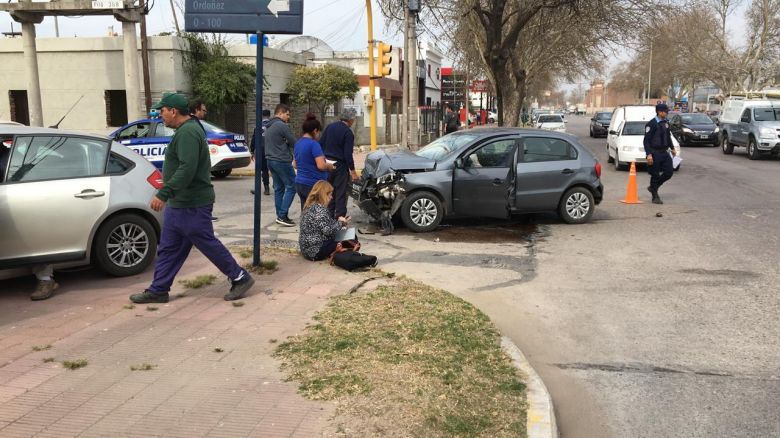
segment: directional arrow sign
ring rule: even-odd
[[[302,34],[303,20],[303,0],[185,0],[185,30],[196,32],[239,33],[254,33],[261,32],[275,34]]]

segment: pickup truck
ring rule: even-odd
[[[727,99],[724,111],[720,119],[720,138],[723,154],[732,154],[735,147],[746,147],[749,159],[756,160],[767,154],[780,155],[780,99]]]

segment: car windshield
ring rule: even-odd
[[[463,146],[474,141],[477,137],[476,135],[466,134],[459,134],[455,135],[449,135],[439,138],[418,151],[415,154],[422,157],[434,160],[438,160],[459,149]]]
[[[543,115],[539,117],[539,123],[563,123],[562,117],[559,115]]]
[[[755,121],[780,121],[780,108],[754,108],[754,117]]]
[[[612,113],[607,112],[603,112],[601,113],[597,113],[596,118],[597,120],[602,121],[608,121],[611,119]]]
[[[622,134],[627,136],[644,135],[645,133],[645,128],[646,122],[626,122],[623,129]]]
[[[199,121],[203,126],[207,132],[211,132],[219,134],[224,134],[228,133],[227,131],[212,124],[203,120]]]
[[[696,113],[694,114],[683,114],[681,117],[682,123],[687,124],[713,124],[712,120],[704,114],[700,113]]]

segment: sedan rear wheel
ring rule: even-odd
[[[135,275],[145,270],[153,261],[157,248],[157,237],[154,229],[147,219],[134,214],[121,214],[110,219],[102,225],[96,236],[94,243],[94,257],[99,268],[108,274],[119,277]]]
[[[566,223],[573,224],[579,224],[587,222],[593,214],[595,204],[593,196],[591,192],[585,188],[581,187],[574,187],[566,192],[562,198],[559,207],[559,214]]]
[[[407,228],[415,232],[426,232],[434,230],[439,224],[443,217],[443,209],[440,201],[437,196],[430,192],[424,191],[419,191],[411,194],[404,202],[401,213],[402,219]]]
[[[232,169],[225,169],[227,170],[213,171],[211,172],[212,176],[217,179],[222,179],[226,178],[232,173]]]

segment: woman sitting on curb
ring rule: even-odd
[[[294,157],[297,167],[297,174],[295,178],[296,190],[301,202],[301,210],[303,211],[305,203],[312,188],[317,181],[328,180],[329,171],[334,169],[333,164],[328,163],[320,145],[317,141],[322,128],[321,124],[314,114],[308,112],[302,126],[303,135],[296,143],[294,147]]]
[[[335,250],[337,245],[334,237],[339,230],[348,224],[350,217],[340,217],[336,220],[332,219],[327,208],[333,194],[333,187],[329,182],[320,180],[314,184],[306,200],[300,222],[299,248],[302,254],[306,259],[314,261],[327,259]]]

